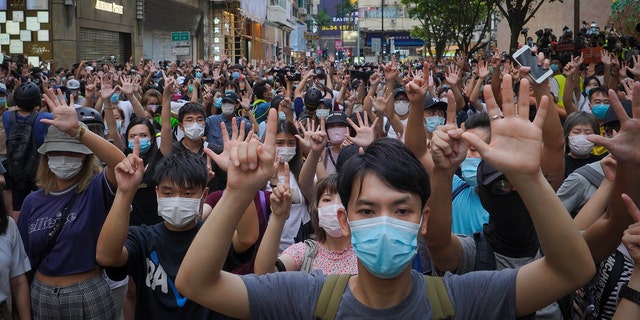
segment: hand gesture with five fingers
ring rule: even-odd
[[[502,109],[504,116],[500,115],[500,110],[490,87],[485,87],[483,93],[486,98],[488,114],[491,121],[491,140],[488,144],[476,135],[468,132],[463,133],[462,137],[481,154],[482,158],[498,170],[508,176],[532,176],[540,173],[540,156],[542,148],[542,127],[549,103],[548,97],[544,96],[541,101],[536,117],[533,122],[529,122],[529,82],[526,78],[521,80],[520,85],[517,106],[514,102],[514,93],[512,89],[512,79],[510,75],[505,75],[502,82],[501,91],[503,104]]]
[[[364,112],[364,119],[360,115],[360,113],[355,113],[359,124],[355,124],[350,118],[347,118],[347,121],[351,127],[355,130],[357,136],[352,137],[348,134],[345,135],[346,140],[360,147],[365,147],[371,144],[375,139],[375,133],[374,129],[378,122],[379,118],[377,116],[369,126],[369,119],[365,110]]]
[[[297,134],[295,136],[301,144],[305,145],[310,148],[311,151],[318,152],[322,152],[327,144],[327,140],[328,138],[325,129],[325,120],[321,118],[320,123],[316,128],[315,124],[315,120],[311,120],[307,122],[307,128],[305,129],[300,122],[299,128],[302,133],[302,136]]]
[[[54,126],[71,136],[75,136],[77,130],[79,126],[78,116],[74,107],[74,99],[72,95],[68,104],[66,101],[65,96],[59,88],[56,93],[51,87],[45,93],[44,98],[51,112],[54,116],[54,119],[41,119],[41,122]]]

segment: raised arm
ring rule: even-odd
[[[267,227],[256,256],[254,266],[254,272],[259,275],[276,272],[278,271],[275,264],[278,257],[279,245],[284,225],[290,214],[291,202],[289,168],[288,163],[285,163],[285,174],[284,183],[280,183],[274,188],[270,198],[272,212]],[[295,261],[290,257],[283,262],[287,271],[297,271],[295,267]]]
[[[640,148],[637,147],[640,140],[640,82],[635,82],[633,86],[632,109],[633,118],[629,118],[625,112],[619,99],[613,90],[609,90],[611,105],[621,123],[621,130],[612,138],[607,138],[597,135],[590,135],[588,139],[597,144],[605,146],[617,161],[615,184],[607,205],[607,212],[588,228],[583,235],[589,246],[594,259],[597,263],[607,257],[619,244],[619,240],[622,234],[633,221],[624,205],[620,200],[621,194],[626,193],[636,203],[640,203],[640,189],[636,186],[640,178]]]
[[[424,124],[423,112],[426,95],[431,77],[428,72],[429,64],[424,61],[422,77],[414,77],[414,80],[408,83],[405,88],[410,104],[409,113],[406,128],[405,143],[409,149],[411,149],[425,168],[428,174],[431,175],[433,166],[430,153],[427,152],[427,139]]]
[[[146,117],[146,113],[138,99],[135,94],[136,92],[135,88],[139,86],[140,80],[137,76],[121,76],[120,79],[121,87],[122,91],[125,95],[132,105],[134,113],[135,113],[136,117],[143,119]]]
[[[609,155],[600,161],[602,167],[605,174],[605,179],[602,180],[601,184],[593,195],[589,199],[587,203],[583,206],[575,217],[574,220],[580,230],[585,230],[602,216],[606,209],[608,201],[612,192],[615,181],[615,172],[616,162],[611,155]]]
[[[117,129],[117,125],[114,114],[113,109],[115,109],[111,102],[110,97],[114,94],[115,90],[112,86],[111,80],[105,75],[101,80],[100,100],[103,104],[102,109],[98,112],[104,110],[104,119],[107,125],[107,128],[111,128],[111,130],[108,130],[108,138],[111,139],[116,147],[121,150],[124,150],[125,146],[122,137],[120,133]]]
[[[431,143],[431,155],[434,166],[429,175],[432,188],[432,193],[427,203],[431,211],[428,221],[425,239],[432,261],[439,270],[454,272],[458,267],[463,251],[460,241],[452,231],[452,179],[456,171],[466,156],[468,147],[466,141],[461,139],[462,130],[457,128],[455,120],[456,112],[456,102],[451,91],[448,95],[449,100],[447,110],[447,123],[443,126],[438,126],[433,133]]]
[[[315,124],[313,120],[307,123],[310,130],[305,129],[301,124],[300,128],[304,137],[297,135],[296,136],[300,144],[306,144],[308,140],[311,145],[308,155],[301,168],[298,180],[298,184],[302,193],[306,199],[314,199],[315,184],[314,177],[316,176],[318,164],[327,144],[327,135],[325,129],[324,118],[320,118],[320,124],[314,129]]]
[[[627,195],[623,195],[623,199],[628,209],[630,215],[632,216],[635,223],[629,226],[622,237],[622,241],[634,261],[634,264],[630,279],[627,284],[628,288],[636,291],[640,291],[640,211],[632,200]],[[640,305],[636,302],[631,301],[627,298],[622,297],[619,302],[613,320],[637,319],[640,312]]]
[[[144,174],[144,165],[143,161],[139,156],[139,137],[134,137],[134,151],[116,166],[115,172],[118,188],[111,208],[103,225],[98,239],[96,253],[96,259],[100,265],[120,267],[125,265],[128,260],[128,252],[125,246],[125,242],[128,234],[130,211],[130,207],[136,192]]]
[[[527,79],[521,79],[518,104],[514,104],[511,76],[505,74],[502,84],[502,110],[505,118],[500,119],[500,113],[491,92],[485,91],[489,116],[495,118],[491,123],[491,141],[488,145],[479,137],[470,133],[463,133],[463,138],[481,154],[482,158],[499,171],[503,172],[520,195],[530,214],[536,230],[544,257],[520,268],[516,281],[516,315],[521,316],[529,314],[557,300],[591,279],[595,272],[595,267],[587,246],[570,216],[543,175],[540,163],[542,148],[543,125],[550,104],[547,96],[542,97],[538,112],[533,123],[528,120],[529,111],[528,94],[529,87]]]
[[[219,202],[194,239],[181,265],[176,278],[176,286],[186,297],[204,306],[226,315],[237,318],[245,319],[249,318],[249,302],[246,288],[240,276],[222,271],[222,267],[226,258],[233,233],[240,219],[238,212],[242,212],[251,202],[256,192],[263,187],[271,176],[273,171],[273,163],[276,152],[275,143],[277,116],[276,109],[271,109],[269,113],[264,144],[256,139],[250,139],[241,143],[233,150],[229,156],[227,188]],[[209,157],[218,157],[210,149],[204,149]]]
[[[172,152],[173,146],[173,136],[171,124],[171,108],[172,92],[174,92],[175,86],[175,80],[172,76],[168,76],[163,72],[164,83],[163,96],[162,106],[161,113],[161,141],[159,150],[163,155],[167,155]]]
[[[105,175],[111,187],[117,187],[114,171],[115,166],[124,159],[124,155],[122,151],[102,137],[97,135],[80,124],[75,108],[73,106],[73,98],[67,106],[63,93],[58,89],[56,95],[53,89],[49,89],[44,97],[46,102],[54,116],[54,119],[41,119],[42,122],[56,127],[70,136],[76,138],[87,147],[100,159],[106,163]]]

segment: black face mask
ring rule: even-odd
[[[518,258],[535,256],[539,248],[539,243],[533,223],[527,209],[519,195],[515,190],[506,194],[497,195],[492,192],[489,186],[479,183],[477,187],[477,191],[482,205],[489,214],[489,223],[484,225],[484,234],[493,247],[494,251],[508,257]]]

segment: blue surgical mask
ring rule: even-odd
[[[151,146],[151,139],[149,138],[141,138],[139,139],[140,147],[140,153],[143,154],[147,153]],[[134,146],[134,141],[135,140],[132,139],[128,140],[128,148],[132,150],[133,150]]]
[[[477,169],[482,158],[466,158],[460,165],[463,180],[473,187],[477,186]]]
[[[114,93],[111,97],[110,99],[111,103],[117,103],[119,101],[120,95],[118,93]]]
[[[214,101],[214,106],[219,109],[221,108],[222,104],[222,99],[220,96],[219,98],[215,98]]]
[[[554,73],[558,71],[559,67],[560,66],[556,64],[552,64],[551,63],[550,68]]]
[[[189,92],[192,93],[194,89],[193,85],[190,85],[188,89]]]
[[[328,116],[330,112],[330,110],[328,109],[316,109],[316,115],[318,119],[321,119],[323,117],[326,119]]]
[[[420,226],[419,224],[384,216],[373,218],[354,221],[349,221],[349,225],[351,230],[351,239],[352,245],[357,257],[369,272],[379,278],[386,279],[393,278],[399,275],[413,259],[417,253],[417,237]]]
[[[281,111],[279,112],[278,113],[278,119],[281,120],[286,120],[286,116],[285,112]]]
[[[61,82],[65,82],[66,81],[66,77],[61,77]]]
[[[276,90],[274,89],[271,90],[272,96],[273,97],[275,97],[277,94]]]
[[[604,120],[606,114],[609,108],[609,105],[601,104],[596,105],[592,106],[592,112],[596,117],[596,118],[600,120]]]
[[[202,72],[196,72],[195,75],[196,78],[201,79],[202,77]]]
[[[121,132],[122,126],[122,120],[116,120],[116,122],[117,132]]]
[[[238,72],[233,72],[232,75],[232,77],[234,80],[238,80],[240,76],[240,73]]]
[[[0,100],[0,107],[4,107],[5,106],[7,101],[6,97],[1,97]]]
[[[429,117],[425,117],[426,123],[425,122],[425,127],[428,132],[432,132],[435,131],[436,127],[444,124],[446,120],[444,117],[438,116],[431,116]]]

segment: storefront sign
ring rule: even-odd
[[[103,11],[105,11],[117,14],[123,14],[123,6],[115,3],[111,3],[99,0],[96,0],[95,9]]]

